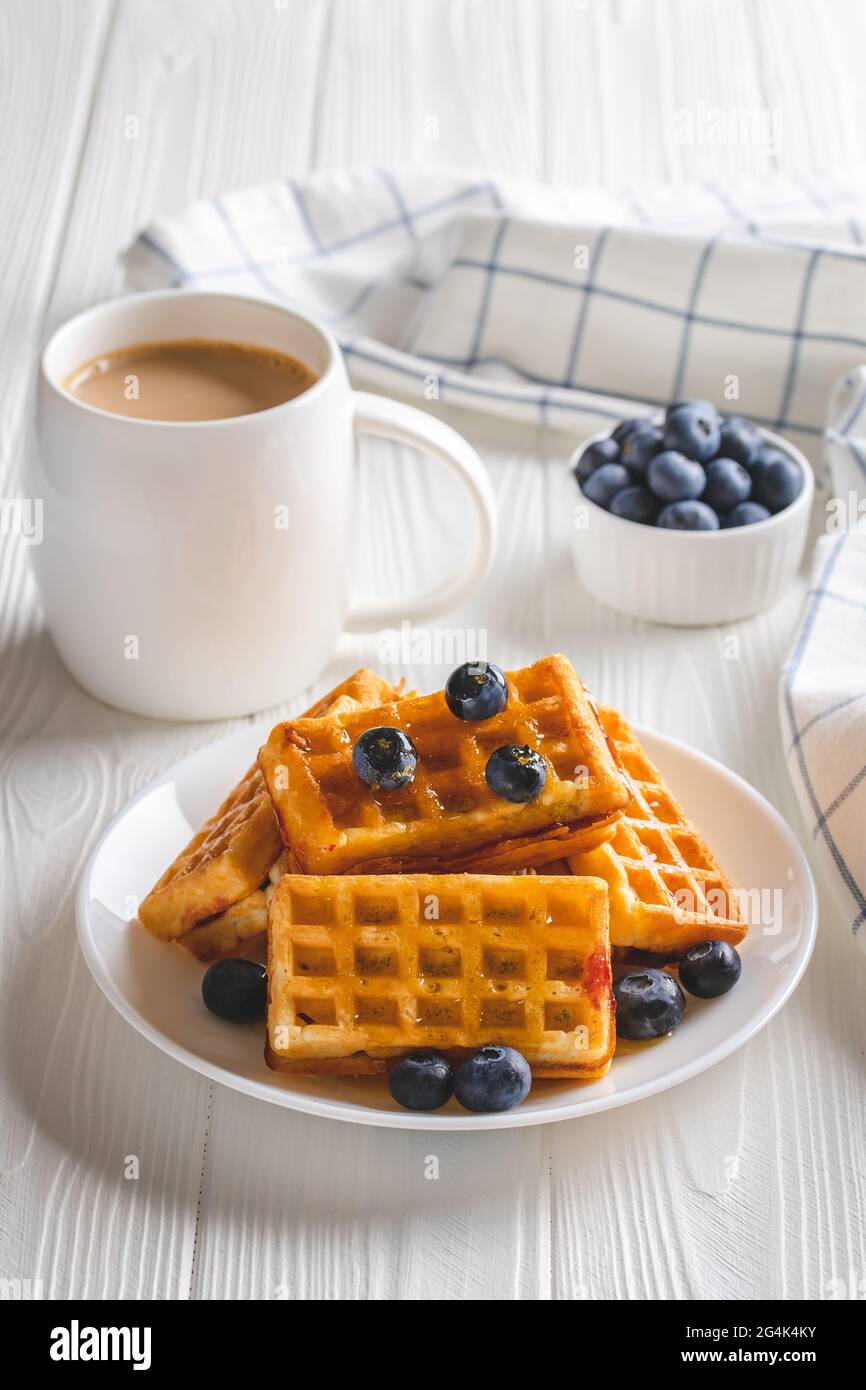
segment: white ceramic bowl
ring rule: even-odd
[[[761,438],[793,459],[803,474],[803,486],[796,502],[767,520],[749,526],[716,531],[686,532],[642,525],[610,514],[585,496],[575,478],[571,479],[579,506],[575,509],[572,546],[577,572],[585,588],[600,602],[630,616],[664,624],[695,626],[735,622],[767,608],[779,600],[799,569],[808,533],[814,493],[814,477],[808,461],[788,440],[760,427]],[[572,471],[587,448],[610,434],[608,429],[585,441],[568,462]]]

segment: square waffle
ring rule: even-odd
[[[200,923],[224,913],[261,888],[283,848],[260,768],[254,763],[218,809],[172,863],[141,904],[138,918],[155,937],[165,941],[181,939]],[[362,667],[314,705],[304,718],[316,719],[337,705],[346,712],[398,697],[400,690]],[[202,938],[196,938],[209,953],[221,954],[219,926]],[[235,927],[239,926],[243,912],[224,934],[238,944]]]
[[[260,752],[260,762],[286,847],[305,873],[382,872],[487,869],[505,872],[536,865],[605,839],[628,797],[628,790],[605,736],[596,710],[569,661],[553,655],[508,675],[509,697],[504,711],[484,721],[462,721],[449,711],[443,692],[386,703],[375,709],[279,723]],[[413,781],[395,790],[372,789],[354,772],[353,747],[363,730],[383,725],[399,728],[410,737],[419,755]],[[530,803],[514,803],[493,794],[485,780],[486,762],[496,748],[514,742],[543,754],[548,774],[543,792]]]
[[[612,945],[678,958],[697,943],[712,938],[736,944],[746,935],[747,925],[740,914],[731,885],[699,832],[689,819],[646,754],[627,720],[616,711],[605,707],[599,713],[631,783],[632,797],[609,842],[586,852],[567,856],[570,869],[576,875],[597,875],[608,883],[610,898],[610,932]]]
[[[219,914],[207,919],[184,934],[177,942],[199,959],[208,962],[230,956],[243,954],[266,933],[269,904],[274,887],[284,873],[298,871],[284,851],[273,864],[262,888],[253,891]]]
[[[284,876],[273,893],[269,921],[269,990],[266,1059],[272,1069],[306,1073],[378,1074],[387,1071],[387,1060],[419,1047],[434,1047],[459,1060],[465,1051],[492,1042],[513,1046],[525,1056],[536,1077],[598,1079],[608,1071],[615,1044],[606,887],[598,879],[542,876],[413,875]]]
[[[179,939],[179,943],[202,961],[212,961],[243,952],[247,945],[261,937],[267,928],[269,889],[257,889],[223,912],[193,928]]]

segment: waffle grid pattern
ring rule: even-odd
[[[204,828],[203,837],[185,858],[181,872],[189,873],[206,861],[218,858],[229,850],[232,842],[243,826],[257,811],[265,794],[264,780],[257,765],[253,765],[229,795],[212,820]]]
[[[164,940],[182,939],[200,924],[236,907],[240,909],[221,932],[215,919],[212,931],[190,943],[197,955],[200,947],[211,955],[237,948],[238,942],[255,934],[252,925],[257,915],[257,899],[244,908],[244,898],[257,892],[283,850],[279,831],[260,766],[254,764],[164,873],[139,907],[140,920],[152,934]],[[394,695],[397,689],[363,667],[318,701],[305,717],[314,720],[337,709],[347,712]]]
[[[268,892],[264,889],[258,889],[249,894],[217,916],[193,928],[180,939],[180,943],[201,961],[210,961],[241,952],[252,942],[261,937],[267,929],[268,907]]]
[[[609,842],[594,850],[569,857],[568,864],[574,874],[598,874],[609,884],[611,941],[614,947],[629,947],[676,956],[710,936],[736,944],[747,933],[730,884],[707,845],[688,818],[645,753],[628,721],[614,709],[601,709],[603,723],[631,783],[632,797]]]
[[[448,709],[442,693],[313,722],[300,721],[279,727],[262,751],[262,763],[286,841],[308,871],[357,866],[390,854],[411,868],[413,854],[440,854],[444,861],[456,846],[470,842],[477,847],[513,835],[533,833],[557,823],[572,824],[590,816],[611,814],[624,804],[625,790],[594,712],[568,661],[549,657],[522,671],[508,673],[509,703],[500,714],[479,723],[460,721]],[[352,750],[361,732],[381,724],[401,728],[412,740],[419,756],[414,780],[398,790],[373,790],[360,779],[352,766]],[[492,751],[508,743],[524,744],[543,755],[548,769],[545,790],[535,803],[516,805],[494,795],[486,784],[485,767]],[[308,796],[295,795],[298,782],[305,782]]]
[[[489,876],[414,875],[348,876],[283,878],[271,903],[269,943],[271,992],[268,1026],[270,1048],[277,1057],[318,1059],[346,1057],[358,1052],[383,1059],[420,1045],[455,1050],[494,1041],[517,1047],[531,1062],[591,1069],[604,1063],[613,1044],[605,885],[590,879],[534,876],[506,879]]]
[[[166,940],[181,938],[199,923],[236,904],[261,884],[282,849],[279,832],[259,768],[253,765],[214,814],[163,875],[142,903],[139,912],[140,919],[151,933]]]

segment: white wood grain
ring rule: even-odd
[[[183,1072],[123,1026],[90,982],[74,941],[71,895],[75,877],[100,828],[134,791],[185,751],[221,735],[227,725],[170,726],[127,717],[89,700],[63,673],[38,616],[24,547],[4,538],[0,555],[0,856],[5,908],[0,935],[1,1106],[0,1275],[44,1279],[45,1294],[177,1298],[573,1298],[826,1296],[828,1281],[864,1271],[863,964],[827,907],[815,960],[794,1001],[758,1039],[705,1077],[628,1109],[549,1128],[447,1139],[356,1128],[273,1111]],[[149,217],[201,195],[305,169],[364,164],[454,164],[559,181],[619,186],[796,171],[817,189],[826,170],[858,178],[866,167],[866,99],[860,73],[866,14],[853,0],[587,0],[308,0],[283,7],[272,0],[115,0],[72,7],[57,0],[9,0],[0,10],[0,194],[2,198],[0,495],[12,495],[27,428],[31,364],[42,335],[70,313],[117,290],[116,254]],[[495,574],[475,600],[442,621],[449,629],[483,628],[490,652],[510,664],[552,649],[568,651],[599,696],[711,753],[748,778],[798,825],[775,722],[775,679],[798,613],[800,594],[732,631],[683,632],[639,625],[598,609],[577,590],[568,553],[569,490],[563,468],[572,440],[443,408],[488,460],[500,505],[502,541]],[[409,592],[460,549],[448,484],[395,449],[370,445],[365,454],[357,577],[362,588]],[[783,110],[782,149],[676,144],[673,113],[697,104]],[[348,638],[318,688],[358,661],[381,664],[376,639]],[[433,689],[446,671],[410,662],[409,681]],[[123,1178],[125,1156],[140,1158],[139,1179]],[[138,118],[138,139],[125,139],[127,116]],[[439,1178],[424,1176],[428,1157],[438,1158]]]

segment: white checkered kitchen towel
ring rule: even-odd
[[[822,866],[844,921],[848,922],[860,946],[866,951],[866,741],[866,367],[858,367],[837,382],[830,399],[826,443],[833,494],[828,504],[828,535],[818,541],[804,616],[780,681],[780,713],[789,769],[811,835],[816,859]]]
[[[829,489],[820,445],[833,385],[843,379],[834,396],[829,450],[833,496],[866,495],[866,444],[856,440],[866,429],[866,382],[857,368],[866,360],[866,203],[857,191],[830,180],[808,183],[785,176],[735,187],[708,185],[615,194],[439,171],[378,171],[289,178],[196,203],[147,227],[123,258],[133,287],[206,287],[270,297],[316,316],[334,329],[356,384],[547,423],[582,436],[624,416],[643,413],[680,396],[703,396],[787,434],[812,458],[824,496]],[[853,536],[823,542],[803,625],[782,679],[782,718],[794,784],[855,932],[866,917],[866,840],[860,832],[866,807],[866,699],[857,688],[866,684],[866,540]]]
[[[627,414],[640,414],[683,394],[721,399],[724,380],[738,381],[737,411],[788,433],[814,455],[832,381],[866,357],[866,201],[835,183],[812,188],[784,177],[728,190],[710,185],[649,194],[609,193],[428,171],[319,174],[229,193],[155,221],[123,257],[127,276],[135,288],[204,287],[266,296],[313,314],[334,329],[357,383],[430,399],[431,377],[442,400],[549,423],[583,435]]]

